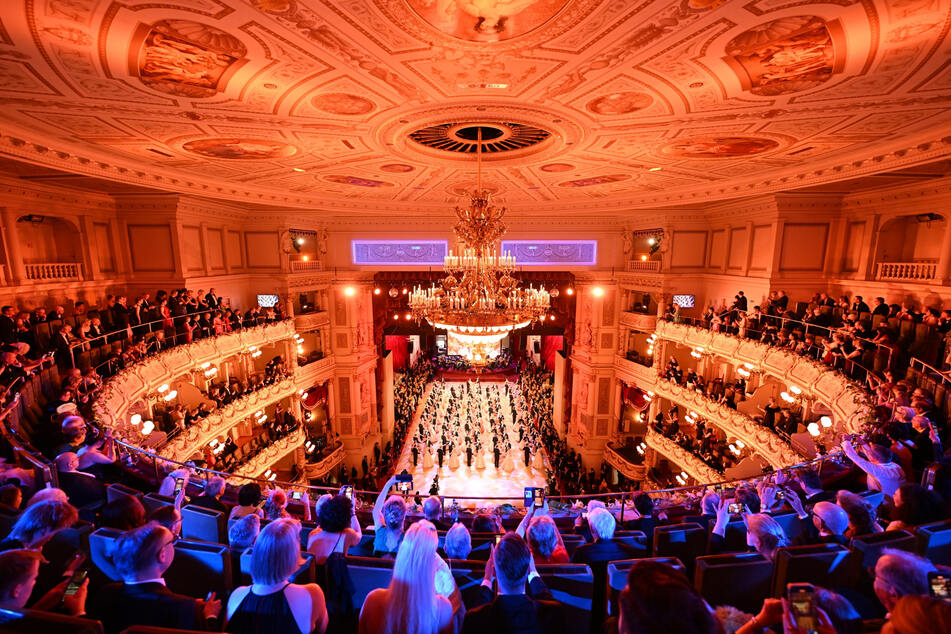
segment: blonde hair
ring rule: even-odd
[[[558,545],[557,532],[557,528],[551,517],[547,516],[537,516],[532,518],[527,531],[527,536],[531,551],[546,558],[550,557]]]
[[[394,563],[392,580],[389,586],[389,604],[386,610],[382,634],[436,634],[438,630],[438,608],[435,581],[438,537],[434,525],[426,520],[420,520],[410,526],[400,546]]]
[[[273,521],[263,528],[253,545],[250,572],[254,583],[267,585],[279,583],[288,579],[301,564],[300,545],[300,522],[294,519],[282,518]]]
[[[402,531],[406,512],[406,504],[402,497],[398,495],[391,495],[384,504],[382,509],[382,513],[386,526],[391,530],[398,531]]]
[[[789,542],[781,525],[769,515],[758,513],[747,516],[747,528],[748,534],[755,538],[758,552],[771,561],[775,559],[777,548],[788,546]]]

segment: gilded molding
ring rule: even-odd
[[[342,463],[346,455],[343,443],[341,441],[332,453],[317,463],[307,463],[304,468],[305,470],[305,477],[309,480],[323,477],[328,474],[335,468]]]
[[[654,431],[650,428],[644,439],[648,447],[671,459],[685,472],[698,483],[713,483],[725,481],[724,476],[707,465],[696,456],[673,441]]]
[[[623,311],[620,314],[619,326],[639,330],[645,332],[653,332],[656,326],[657,318],[655,314],[646,314]]]
[[[832,410],[834,420],[840,431],[848,433],[859,433],[873,407],[864,389],[854,382],[817,361],[790,352],[753,341],[722,333],[717,333],[695,327],[658,320],[655,332],[660,338],[691,347],[703,347],[705,351],[739,363],[748,362],[765,372],[781,380],[799,387],[809,396],[816,398]]]
[[[647,467],[644,464],[636,465],[629,462],[614,449],[611,442],[608,442],[604,451],[604,460],[611,466],[626,477],[636,481],[645,481]]]
[[[296,430],[287,436],[270,444],[259,452],[247,462],[233,472],[233,476],[237,477],[254,478],[259,476],[276,462],[301,446],[306,441],[306,435],[303,426],[299,426]]]

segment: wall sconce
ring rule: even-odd
[[[143,436],[148,436],[154,431],[155,427],[154,422],[150,420],[146,420],[142,425],[141,432]]]
[[[138,425],[142,422],[142,418],[141,414],[135,413],[137,414],[133,414],[130,418],[130,424],[134,426]]]

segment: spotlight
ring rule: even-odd
[[[303,237],[299,237],[296,241],[298,245],[302,245],[305,244],[305,240]]]
[[[592,289],[592,293],[597,297],[599,297],[603,296],[604,292],[603,288],[599,286],[597,286]]]
[[[355,288],[351,286],[349,286],[344,289],[345,296],[354,296],[356,292]]]
[[[566,294],[569,295],[569,296],[574,294],[574,292],[573,288],[570,287],[565,290]]]
[[[378,287],[376,287],[373,292],[374,292],[374,295],[380,295],[381,293],[381,289]]]
[[[408,320],[410,320],[412,316],[411,315],[410,313],[406,313],[405,315],[405,319]]]
[[[827,416],[823,416],[820,418],[820,422],[822,426],[823,427],[828,428],[832,426],[832,421],[831,417]]]
[[[398,320],[399,319],[399,315],[398,314],[394,314],[393,317],[394,320]]]

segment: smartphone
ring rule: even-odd
[[[535,489],[532,487],[525,487],[523,496],[524,502],[524,507],[527,509],[534,505],[535,497]]]
[[[585,510],[581,513],[581,517],[583,520],[587,520],[588,516],[588,514]]]
[[[302,492],[298,490],[293,490],[295,491],[291,491],[290,498],[294,500],[298,500],[298,501],[302,499]]]
[[[812,584],[804,583],[789,583],[787,587],[787,594],[792,616],[798,628],[808,634],[818,633],[818,621],[815,600],[815,588]]]
[[[397,484],[397,489],[400,493],[405,494],[409,494],[411,490],[412,486],[412,482],[399,481]]]
[[[718,497],[722,497],[722,492],[723,488],[722,485],[716,484],[713,488],[714,492]]]
[[[185,478],[177,478],[174,491],[174,496],[178,497],[178,495],[182,490],[185,484]]]
[[[496,534],[494,542],[496,547],[499,545],[502,538],[502,535]]]
[[[951,575],[941,573],[933,571],[928,573],[928,578],[930,593],[931,597],[949,601],[951,601]]]
[[[537,508],[541,508],[544,504],[545,498],[541,490],[536,488],[535,491],[534,506]]]
[[[778,490],[775,495],[775,498],[779,500],[784,500],[785,498],[785,491],[781,490]]]
[[[938,464],[933,464],[923,471],[921,485],[928,490],[933,490],[934,486],[936,471],[939,466]]]
[[[745,510],[742,503],[730,503],[729,508],[729,512],[732,514],[742,514]]]
[[[353,485],[345,485],[343,488],[343,493],[348,499],[352,501],[353,499]]]
[[[65,596],[72,596],[76,594],[88,576],[88,570],[84,569],[79,569],[74,572],[69,581],[65,590]]]

